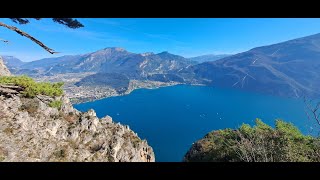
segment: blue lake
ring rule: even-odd
[[[147,139],[148,143],[153,147],[156,157],[156,161],[182,161],[184,155],[191,146],[193,142],[201,138],[207,133],[213,130],[228,128],[236,128],[244,123],[254,124],[255,118],[260,118],[265,122],[273,126],[275,119],[279,118],[297,125],[306,135],[310,129],[307,124],[311,124],[304,112],[304,104],[302,100],[277,97],[245,92],[237,90],[212,87],[198,86],[179,85],[175,86],[167,87],[156,89],[142,89],[136,90],[128,95],[108,98],[91,102],[73,105],[80,111],[86,111],[91,108],[95,110],[99,118],[110,115],[115,122],[128,125],[143,139]]]

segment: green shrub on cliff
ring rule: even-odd
[[[60,82],[56,83],[42,82],[36,82],[31,78],[27,76],[1,76],[0,79],[0,84],[2,84],[20,86],[24,88],[23,95],[26,97],[34,97],[37,95],[44,95],[52,97],[61,96],[63,93],[62,87],[64,83]]]
[[[57,108],[59,111],[62,105],[62,101],[53,101],[48,104],[50,107]]]
[[[209,133],[202,139],[195,143],[185,157],[185,161],[224,161],[230,162],[234,161],[251,162],[296,162],[300,161],[307,162],[320,162],[320,139],[303,135],[293,124],[285,122],[281,120],[276,120],[274,129],[260,120],[261,119],[256,119],[256,125],[252,127],[247,124],[243,124],[242,126],[235,130],[228,129],[215,131]]]

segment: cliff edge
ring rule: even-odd
[[[53,97],[42,95],[37,95],[32,98],[28,98],[23,94],[24,88],[16,85],[8,84],[0,84],[0,161],[12,161],[16,162],[21,161],[81,161],[90,162],[94,161],[113,162],[154,162],[155,158],[153,150],[148,144],[146,140],[141,140],[129,127],[113,122],[112,118],[108,116],[99,119],[93,109],[83,113],[73,108],[69,100],[65,95]],[[0,58],[0,68],[1,75],[8,75],[5,66]]]

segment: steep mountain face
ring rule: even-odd
[[[0,76],[9,76],[12,74],[10,72],[4,63],[2,58],[0,55]]]
[[[163,52],[161,53],[148,55],[144,61],[140,64],[140,68],[143,70],[144,74],[159,74],[174,73],[179,70],[188,66],[196,64],[196,62],[187,59],[181,56],[176,55],[168,53],[169,52]]]
[[[294,97],[301,97],[305,95],[310,96],[318,96],[320,92],[320,70],[320,34],[310,36],[268,46],[255,48],[243,53],[241,53],[212,62],[207,62],[199,64],[184,70],[185,73],[190,72],[192,73],[188,75],[199,80],[207,79],[208,80],[207,84],[217,86],[236,88],[275,95]]]
[[[27,62],[24,62],[17,58],[13,56],[2,56],[4,63],[9,69],[14,68],[20,67],[21,66]]]
[[[118,162],[155,162],[155,157],[152,149],[145,140],[141,140],[129,127],[113,122],[111,117],[107,116],[101,119],[97,118],[96,113],[92,110],[82,113],[74,109],[66,96],[52,98],[45,96],[39,95],[34,98],[24,98],[20,92],[21,88],[13,86],[4,85],[0,85],[0,161],[69,161],[77,161],[81,162],[86,161],[90,162],[95,161]],[[54,100],[63,102],[60,109],[51,107],[48,104]]]
[[[231,54],[207,54],[209,55],[204,55],[195,57],[189,58],[190,60],[195,61],[199,63],[207,62],[212,61],[218,60],[226,57],[231,56]]]

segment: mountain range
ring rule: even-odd
[[[107,48],[91,53],[81,55],[65,56],[54,58],[50,58],[24,63],[12,57],[4,56],[3,59],[13,74],[27,74],[31,76],[54,76],[67,73],[82,73],[87,72],[92,74],[83,78],[75,84],[79,86],[84,85],[88,86],[93,85],[107,85],[111,83],[113,86],[124,85],[128,85],[130,80],[146,80],[164,82],[174,82],[190,84],[203,84],[211,86],[234,88],[273,95],[289,97],[299,97],[306,96],[317,97],[320,93],[320,34],[313,35],[271,45],[254,48],[248,51],[232,55],[222,55],[219,57],[210,55],[191,58],[186,58],[166,52],[158,53],[143,53],[141,54],[129,52],[122,48]],[[214,58],[222,58],[217,60]]]
[[[106,48],[95,52],[82,55],[65,56],[54,58],[47,58],[15,66],[16,69],[13,69],[13,73],[18,74],[41,75],[51,75],[65,73],[79,73],[84,72],[107,73],[112,73],[123,74],[132,79],[139,79],[156,78],[160,74],[169,74],[188,66],[196,64],[197,63],[181,56],[171,54],[167,52],[157,53],[159,54],[149,53],[138,54],[129,52],[122,48],[115,48]],[[11,59],[4,58],[4,60],[10,64]],[[12,69],[12,65],[8,67]]]

